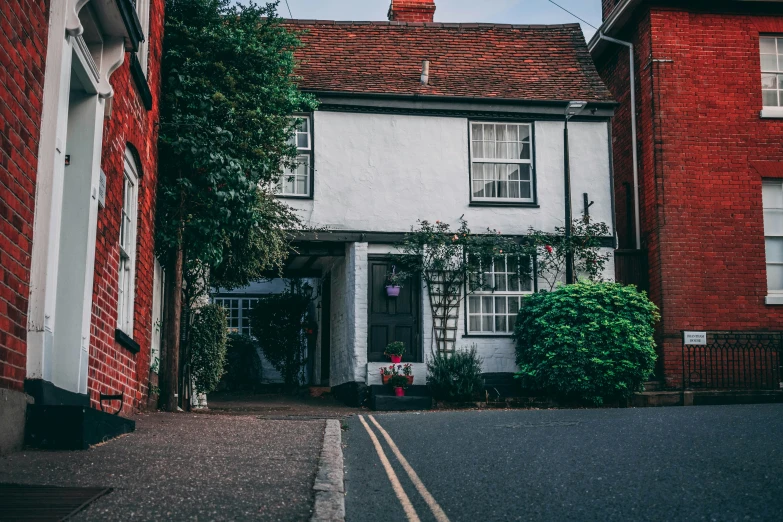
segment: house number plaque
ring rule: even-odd
[[[692,346],[707,346],[707,332],[686,331],[684,334],[684,344]]]

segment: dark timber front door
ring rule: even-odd
[[[369,258],[369,325],[368,362],[384,362],[389,360],[384,354],[385,346],[394,341],[402,341],[406,347],[403,362],[422,362],[420,331],[421,290],[419,280],[406,282],[398,297],[388,297],[385,286],[387,273],[391,271],[391,265],[388,260]]]

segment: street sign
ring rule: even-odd
[[[707,332],[687,331],[684,334],[684,344],[692,346],[707,346]]]

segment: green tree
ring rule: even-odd
[[[231,6],[229,0],[166,0],[166,13],[162,83],[156,248],[167,272],[167,294],[165,332],[167,351],[163,405],[169,411],[176,410],[182,310],[199,292],[192,291],[183,304],[183,281],[206,289],[211,272],[217,275],[212,284],[239,284],[282,262],[287,254],[287,230],[298,227],[298,220],[290,208],[274,199],[273,187],[283,166],[293,166],[296,150],[289,140],[297,121],[290,116],[299,111],[313,111],[315,104],[313,97],[299,92],[296,86],[294,51],[301,45],[296,35],[285,28],[276,13],[277,1],[265,5]]]

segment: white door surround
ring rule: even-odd
[[[107,4],[101,0],[68,0],[51,4],[37,175],[28,322],[27,379],[44,379],[67,391],[86,394],[88,362],[102,138],[106,101],[114,94],[109,81],[111,75],[125,60],[125,39],[114,30],[108,32],[99,24]],[[66,168],[66,156],[71,159]]]

